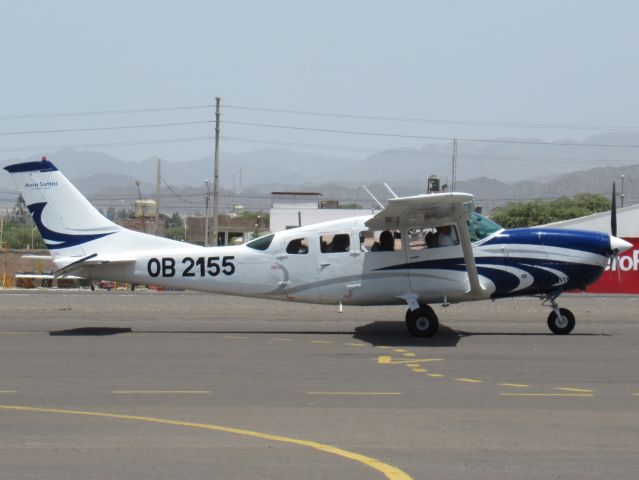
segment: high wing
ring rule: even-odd
[[[467,270],[471,289],[467,294],[471,297],[484,298],[486,294],[480,283],[467,222],[471,206],[474,198],[472,194],[454,192],[455,193],[429,194],[389,199],[388,206],[365,223],[368,228],[378,230],[386,229],[420,227],[433,227],[445,225],[456,224]]]

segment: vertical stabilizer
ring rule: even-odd
[[[13,177],[23,198],[44,241],[53,256],[82,256],[91,253],[86,250],[85,245],[89,242],[112,235],[123,229],[99,213],[89,202],[58,170],[53,163],[43,158],[42,161],[17,164],[4,167]]]

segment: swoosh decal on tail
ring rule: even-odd
[[[49,250],[50,249],[60,249],[75,246],[98,239],[117,232],[111,232],[95,234],[69,234],[52,231],[45,226],[42,221],[42,213],[48,202],[41,202],[29,205],[28,208],[39,231]]]

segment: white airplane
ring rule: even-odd
[[[599,278],[611,258],[630,248],[631,244],[615,236],[596,232],[535,228],[506,230],[473,210],[473,195],[462,193],[432,194],[390,199],[387,207],[375,215],[334,221],[296,228],[261,237],[239,246],[203,247],[125,229],[102,216],[50,161],[43,157],[42,161],[15,164],[4,168],[12,175],[51,254],[57,277],[74,274],[89,279],[100,279],[279,300],[340,305],[408,305],[406,324],[411,334],[422,337],[435,335],[440,322],[428,303],[448,303],[520,296],[538,296],[552,308],[547,323],[553,333],[568,334],[575,326],[574,314],[556,304],[557,297],[566,290],[583,289]]]

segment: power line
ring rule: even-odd
[[[560,129],[569,130],[639,130],[637,126],[588,125],[584,124],[580,125],[576,124],[552,124],[525,122],[494,122],[463,120],[451,120],[419,118],[389,116],[335,113],[311,111],[257,107],[233,105],[223,105],[224,108],[229,109],[264,112],[323,117],[358,119],[382,121],[390,121],[410,123],[431,124],[441,124],[461,126],[478,126],[522,128]]]
[[[31,118],[47,118],[70,117],[92,116],[115,115],[142,113],[150,113],[170,111],[182,111],[193,110],[210,109],[215,105],[205,104],[203,105],[179,106],[133,109],[107,110],[84,111],[76,112],[41,113],[21,114],[12,114],[0,115],[0,120],[24,119]]]
[[[323,150],[376,153],[381,153],[404,156],[413,156],[423,158],[449,158],[449,153],[424,152],[404,150],[399,147],[388,147],[376,148],[328,144],[319,144],[236,137],[222,136],[221,138],[226,141],[305,148]],[[31,151],[39,152],[53,150],[85,148],[114,147],[195,142],[212,140],[214,136],[203,136],[199,137],[170,138],[134,141],[73,144],[45,145],[0,148],[0,152],[5,153]],[[457,158],[494,159],[502,159],[519,162],[534,161],[548,163],[591,164],[620,164],[620,159],[593,159],[589,160],[576,158],[504,155],[492,154],[460,153]]]
[[[452,142],[455,138],[459,141],[485,143],[516,144],[535,145],[554,146],[587,147],[629,148],[635,149],[639,148],[639,145],[628,145],[581,143],[557,142],[547,142],[532,140],[485,139],[474,138],[445,137],[400,134],[379,132],[373,132],[319,128],[303,127],[288,125],[259,123],[255,122],[225,121],[223,123],[234,125],[255,126],[268,128],[329,133],[370,136],[433,140],[448,141]]]
[[[77,128],[62,129],[42,130],[20,131],[10,131],[0,132],[0,135],[13,135],[36,134],[63,133],[85,132],[111,130],[130,129],[152,128],[157,127],[169,127],[182,126],[213,123],[211,120],[205,120],[201,121],[189,121],[165,123],[143,124],[129,125],[111,126],[99,127]]]

